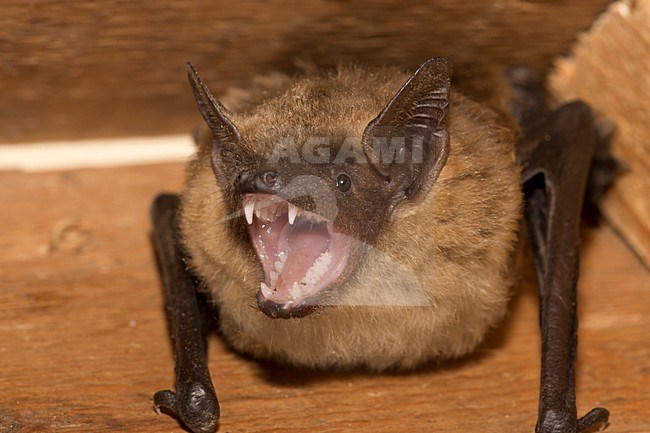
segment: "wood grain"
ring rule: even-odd
[[[186,132],[199,123],[184,74],[184,62],[192,60],[216,93],[248,83],[253,75],[277,70],[294,73],[297,59],[321,67],[331,67],[342,61],[359,61],[372,64],[390,63],[412,69],[433,55],[446,55],[456,62],[457,78],[472,82],[476,92],[490,91],[489,73],[515,63],[528,63],[541,71],[549,68],[553,57],[566,51],[578,32],[587,28],[611,0],[551,1],[494,0],[462,2],[447,0],[407,3],[393,0],[366,0],[350,2],[327,0],[300,2],[288,0],[230,2],[226,0],[108,2],[97,0],[79,2],[4,0],[0,9],[0,143],[138,135],[155,135]]]
[[[152,412],[152,393],[173,386],[173,361],[163,313],[161,291],[149,243],[148,204],[156,192],[179,190],[182,176],[181,164],[37,174],[0,173],[0,424],[0,432],[182,432],[175,420]],[[296,370],[243,358],[229,350],[216,335],[210,341],[210,367],[222,406],[221,432],[335,432],[362,431],[510,432],[533,431],[538,393],[539,340],[532,272],[526,275],[512,300],[509,315],[474,356],[407,374],[327,373]],[[584,231],[580,301],[580,350],[578,370],[578,404],[580,414],[599,404],[613,412],[608,433],[650,432],[650,346],[647,334],[650,324],[650,275],[608,227]]]
[[[589,103],[600,117],[613,124],[616,129],[612,137],[612,151],[623,167],[622,174],[603,202],[603,212],[650,269],[650,123],[650,100],[646,96],[650,90],[650,1],[637,1],[623,0],[615,3],[590,31],[582,35],[569,57],[557,59],[555,69],[549,78],[549,86],[558,100],[563,101],[581,99]]]

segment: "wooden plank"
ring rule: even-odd
[[[0,172],[0,334],[0,432],[181,432],[181,428],[168,416],[156,416],[151,407],[153,392],[173,385],[173,362],[163,314],[161,292],[148,238],[148,205],[155,192],[179,190],[182,177],[181,164],[31,174]],[[230,351],[217,336],[211,339],[210,366],[222,405],[221,432],[326,431],[392,432],[396,431],[485,432],[532,431],[536,416],[539,365],[536,297],[529,269],[511,302],[510,314],[477,353],[461,360],[428,367],[409,374],[326,373],[296,370],[244,358]],[[578,371],[578,401],[580,414],[597,404],[612,410],[610,433],[650,432],[650,393],[650,346],[646,335],[650,325],[650,275],[609,228],[584,231],[580,304],[580,353]]]
[[[95,168],[177,162],[186,162],[196,149],[195,141],[190,134],[159,137],[127,137],[108,139],[62,141],[22,144],[6,144],[0,145],[0,170],[14,170],[30,172],[42,171],[71,170],[82,168]]]
[[[623,165],[622,174],[602,204],[603,212],[650,269],[650,123],[650,100],[647,96],[650,90],[650,1],[635,2],[624,0],[614,4],[589,32],[581,36],[569,57],[559,59],[555,65],[555,71],[549,78],[549,85],[558,100],[565,101],[579,98],[588,102],[601,117],[615,125],[616,129],[612,139],[612,149],[615,156]]]
[[[529,63],[540,71],[549,67],[553,57],[566,51],[577,32],[586,28],[611,0],[587,0],[578,2],[499,0],[461,2],[450,0],[406,3],[393,0],[323,1],[298,2],[287,0],[230,2],[226,0],[110,2],[91,0],[81,2],[4,0],[0,20],[0,120],[0,142],[31,141],[183,133],[199,123],[183,72],[184,62],[193,61],[217,93],[248,83],[252,76],[278,70],[293,73],[298,59],[321,67],[332,67],[340,61],[359,61],[372,64],[387,63],[413,68],[432,55],[445,55],[454,58],[458,78],[475,82],[472,87],[486,91],[491,87],[488,72],[513,63]]]

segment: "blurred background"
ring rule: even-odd
[[[449,56],[455,63],[456,79],[477,95],[490,89],[489,75],[513,64],[527,64],[544,73],[550,69],[554,57],[567,53],[579,32],[586,30],[612,0],[530,0],[434,1],[408,2],[381,0],[339,1],[243,0],[235,2],[222,0],[122,1],[4,0],[0,6],[0,143],[124,136],[186,133],[199,123],[184,73],[184,63],[192,60],[216,95],[233,86],[245,86],[252,76],[272,71],[295,72],[301,64],[331,67],[342,61],[397,65],[412,69],[431,56]]]

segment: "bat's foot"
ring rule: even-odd
[[[594,408],[581,418],[578,419],[577,424],[577,433],[586,433],[592,431],[599,431],[604,429],[607,427],[609,418],[609,411],[604,408]]]
[[[157,413],[164,412],[176,418],[180,421],[191,431],[195,433],[212,433],[216,431],[220,413],[217,397],[211,389],[207,389],[201,383],[192,383],[180,389],[175,393],[169,390],[157,391],[154,396],[154,408]]]
[[[560,413],[553,411],[546,411],[539,420],[535,430],[536,433],[584,433],[600,431],[604,429],[608,425],[609,411],[603,408],[595,408],[576,421],[568,411]]]

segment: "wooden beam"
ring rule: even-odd
[[[578,2],[499,0],[460,2],[453,0],[413,2],[363,0],[351,2],[274,0],[265,2],[246,0],[232,2],[227,0],[110,2],[91,0],[81,2],[5,0],[0,18],[0,143],[185,133],[200,123],[185,79],[184,62],[192,60],[217,94],[233,86],[243,86],[255,75],[271,71],[296,72],[298,60],[322,67],[333,67],[339,62],[358,61],[373,64],[393,64],[412,69],[433,55],[447,55],[456,62],[457,79],[473,81],[475,89],[489,88],[488,71],[514,63],[527,63],[542,71],[550,66],[552,57],[566,51],[578,31],[586,29],[611,0],[587,0]]]

